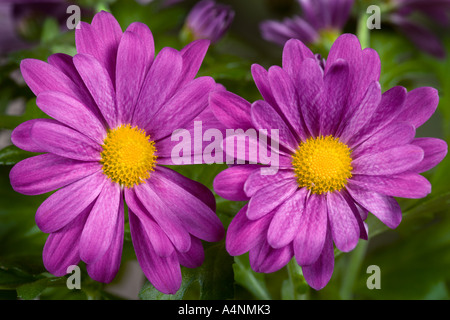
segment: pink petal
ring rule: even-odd
[[[80,239],[80,258],[88,264],[94,263],[104,255],[113,242],[119,220],[118,216],[121,199],[120,184],[108,180],[104,185],[87,220]]]
[[[16,164],[10,171],[10,179],[13,189],[17,192],[28,195],[34,195],[46,193],[58,189],[90,175],[101,170],[101,165],[97,162],[83,162],[61,157],[51,154],[44,154],[28,158]]]
[[[54,232],[62,228],[74,219],[88,206],[95,200],[101,191],[107,178],[103,173],[98,172],[77,181],[55,192],[41,204],[36,213],[36,223],[40,230],[46,233]]]
[[[301,218],[304,209],[307,192],[307,188],[302,188],[294,193],[291,197],[274,210],[274,215],[267,232],[267,240],[271,247],[276,248],[281,248],[291,243],[297,235],[300,226]]]
[[[300,226],[298,233],[293,242],[296,261],[301,265],[310,265],[317,261],[323,250],[327,231],[327,210],[326,196],[322,195],[310,194],[306,201],[306,205],[302,215],[301,216]]]

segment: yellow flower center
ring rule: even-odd
[[[350,148],[345,144],[339,141],[339,138],[335,138],[331,135],[325,137],[321,136],[317,138],[310,138],[305,142],[300,144],[296,152],[292,156],[292,162],[299,187],[305,187],[315,194],[321,194],[326,192],[339,191],[347,184],[347,179],[351,178],[351,174],[352,168],[351,164],[352,160],[350,156],[351,152]]]
[[[156,160],[154,141],[150,140],[150,136],[147,136],[144,130],[128,125],[122,125],[112,130],[109,130],[102,146],[103,150],[101,153],[101,162],[103,166],[103,171],[111,180],[129,188],[142,183],[150,177],[150,172],[154,171]]]

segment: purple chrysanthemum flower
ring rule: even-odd
[[[232,221],[227,231],[226,248],[233,257],[248,252],[251,265],[254,271],[268,273],[281,269],[294,255],[310,287],[322,289],[331,278],[334,266],[333,242],[339,250],[346,252],[354,249],[360,238],[368,239],[368,231],[364,221],[370,211],[390,228],[398,227],[402,217],[401,209],[394,197],[421,198],[430,193],[431,185],[420,173],[431,169],[443,159],[447,152],[447,143],[437,138],[415,138],[415,131],[434,113],[438,103],[438,92],[429,86],[409,91],[399,86],[382,93],[379,82],[380,62],[377,52],[369,48],[362,50],[359,42],[355,35],[345,34],[338,38],[331,49],[323,70],[312,52],[300,41],[292,39],[284,46],[282,67],[274,66],[267,71],[257,64],[252,66],[252,73],[256,84],[264,99],[251,104],[233,93],[226,91],[212,93],[210,99],[212,109],[217,118],[230,128],[234,128],[236,134],[226,139],[246,138],[251,142],[253,138],[245,133],[239,133],[236,129],[279,130],[278,148],[269,151],[279,153],[279,167],[275,175],[262,174],[260,164],[235,165],[218,174],[214,182],[215,191],[224,198],[236,201],[248,201]],[[227,153],[239,159],[239,154],[226,149]]]
[[[420,49],[436,57],[441,58],[445,58],[445,49],[436,31],[429,27],[438,27],[440,31],[444,28],[448,31],[450,24],[450,0],[393,0],[394,10],[389,16],[390,22],[398,26],[403,33]],[[416,19],[421,15],[422,19]]]
[[[163,293],[175,293],[181,284],[180,264],[187,267],[196,267],[202,264],[204,255],[201,240],[218,241],[224,236],[224,229],[215,212],[215,198],[208,188],[179,174],[163,165],[172,163],[167,145],[173,130],[186,126],[208,106],[208,94],[217,86],[211,77],[195,77],[209,45],[207,40],[195,41],[180,51],[166,47],[155,57],[153,37],[148,27],[140,22],[133,23],[123,32],[114,17],[106,12],[99,12],[93,19],[92,24],[82,23],[75,35],[78,54],[73,57],[63,54],[54,54],[48,58],[48,63],[32,59],[22,61],[21,70],[26,83],[36,95],[38,106],[54,119],[35,119],[21,124],[12,133],[12,142],[22,149],[43,154],[23,160],[11,169],[10,178],[14,190],[29,196],[57,190],[44,201],[36,212],[36,223],[42,231],[50,234],[44,248],[43,257],[45,268],[56,276],[64,275],[68,266],[84,260],[90,277],[101,282],[110,282],[119,270],[124,232],[124,202],[127,206],[132,239],[138,261],[150,282]]]
[[[260,28],[264,39],[282,45],[287,41],[292,38],[300,40],[305,43],[314,43],[320,40],[322,34],[340,34],[340,32],[345,25],[349,17],[353,4],[354,0],[298,0],[302,9],[303,15],[290,18],[286,18],[281,22],[272,20],[268,20],[261,23]]]
[[[216,42],[221,39],[229,28],[234,18],[235,13],[230,6],[217,3],[212,0],[202,0],[195,5],[191,10],[188,16],[187,15],[184,30],[190,34],[190,38],[195,39],[207,39],[213,42]]]

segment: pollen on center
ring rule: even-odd
[[[118,183],[122,186],[130,188],[136,185],[143,183],[148,179],[156,164],[156,149],[154,143],[143,129],[139,129],[137,126],[132,127],[129,123],[108,131],[107,135],[102,146],[101,159],[100,161],[103,166],[103,173],[109,177],[113,181]]]
[[[310,138],[305,142],[301,143],[296,151],[292,156],[292,163],[299,187],[305,187],[313,193],[318,194],[329,192],[338,191],[345,187],[347,181],[352,175],[352,168],[351,164],[352,160],[350,147],[330,135],[325,137],[321,136],[317,138]]]

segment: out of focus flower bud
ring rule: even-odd
[[[203,0],[196,4],[192,9],[186,19],[185,25],[182,32],[182,37],[184,41],[188,42],[199,39],[207,39],[212,42],[216,42],[222,38],[230,26],[234,18],[235,13],[229,6],[221,4],[215,3],[215,1],[209,0]]]

